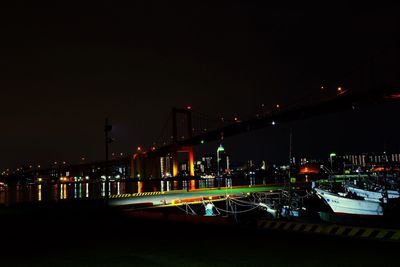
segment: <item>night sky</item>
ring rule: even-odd
[[[366,90],[374,85],[386,84],[400,87],[400,23],[398,6],[356,6],[344,5],[283,7],[255,1],[188,1],[184,4],[149,0],[136,2],[129,7],[118,7],[106,1],[88,7],[78,6],[26,7],[22,4],[13,8],[1,8],[0,19],[1,47],[0,74],[1,102],[0,169],[17,167],[23,164],[47,164],[55,160],[78,162],[83,155],[88,160],[104,159],[103,134],[104,118],[109,117],[114,127],[112,134],[115,139],[110,151],[132,153],[137,146],[149,147],[157,139],[172,108],[192,105],[194,110],[206,114],[211,118],[254,116],[261,104],[271,107],[278,103],[283,106],[304,101],[308,96],[320,94],[320,86],[333,92],[338,85],[353,90]],[[360,111],[326,115],[224,140],[224,144],[234,160],[265,159],[272,162],[287,159],[289,128],[293,129],[293,155],[312,157],[326,157],[331,150],[342,153],[365,152],[400,151],[399,104],[376,106]],[[205,145],[201,152],[214,152],[216,144]]]

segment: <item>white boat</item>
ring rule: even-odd
[[[386,203],[386,198],[384,198],[384,190],[380,189],[376,191],[372,191],[359,188],[353,185],[345,185],[346,190],[361,197],[365,198],[365,200],[380,202],[382,201]],[[399,198],[399,192],[394,190],[387,190],[387,198]]]
[[[333,211],[337,215],[346,215],[369,216],[383,216],[383,209],[380,203],[375,201],[371,201],[362,199],[354,199],[345,197],[341,195],[317,188],[314,188],[315,191],[318,197],[322,198],[325,202]]]

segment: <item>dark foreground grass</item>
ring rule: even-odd
[[[397,266],[399,246],[393,243],[372,242],[303,235],[285,234],[227,225],[212,225],[188,224],[160,221],[146,221],[129,219],[115,211],[89,205],[88,206],[48,207],[33,212],[1,216],[2,233],[0,241],[1,245],[1,266],[70,266],[74,267],[87,266],[196,266],[365,266]]]

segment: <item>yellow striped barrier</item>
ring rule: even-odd
[[[264,220],[259,220],[257,226],[260,229],[278,230],[302,233],[318,234],[334,236],[353,238],[369,239],[376,240],[389,241],[400,242],[400,229],[389,229],[375,228],[352,226],[334,225],[330,225],[309,223],[282,221]]]
[[[124,198],[135,197],[148,196],[163,195],[166,193],[162,192],[144,192],[142,193],[135,193],[129,194],[131,193],[121,194],[111,195],[110,198]]]

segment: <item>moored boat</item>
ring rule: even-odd
[[[360,188],[350,184],[349,185],[345,185],[345,189],[350,192],[364,198],[365,200],[378,202],[382,202],[386,203],[387,198],[391,199],[395,198],[399,198],[399,192],[394,190],[388,190],[386,191],[382,189],[378,189],[374,191]]]
[[[383,216],[383,209],[381,203],[376,201],[372,201],[366,200],[362,198],[352,198],[348,197],[344,194],[335,193],[325,190],[318,188],[314,189],[319,198],[323,199],[326,204],[331,208],[336,215],[371,216]]]

